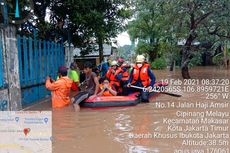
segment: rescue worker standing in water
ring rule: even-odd
[[[67,68],[63,66],[60,66],[58,69],[58,73],[59,79],[57,81],[53,81],[50,77],[51,76],[47,76],[46,82],[45,85],[47,89],[51,91],[52,95],[51,100],[52,98],[52,108],[60,108],[66,106],[70,104],[70,93],[71,87],[73,83],[73,82],[69,77],[68,79],[67,72]]]
[[[130,91],[134,92],[139,90],[141,98],[142,102],[149,102],[148,97],[149,99],[149,91],[151,91],[153,86],[154,86],[155,80],[155,76],[151,70],[149,64],[145,63],[145,57],[142,55],[138,55],[136,58],[136,64],[134,65],[129,78],[127,87],[131,87],[131,85],[147,88],[147,90],[145,91],[138,89],[130,88]]]

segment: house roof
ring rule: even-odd
[[[103,55],[106,56],[110,56],[112,53],[112,46],[111,46],[107,44],[103,44]],[[94,51],[84,56],[85,57],[98,57],[99,55],[99,51]],[[73,56],[82,57],[80,53],[82,51],[78,48],[75,48],[73,51]]]

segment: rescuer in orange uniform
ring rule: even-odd
[[[120,81],[122,77],[122,74],[120,74],[120,70],[121,71],[119,67],[118,68],[118,64],[117,61],[112,61],[111,66],[106,74],[106,78],[110,81],[110,85],[115,87],[117,91],[119,90],[120,86]]]
[[[112,86],[110,84],[108,79],[104,79],[103,83],[101,85],[100,83],[99,92],[97,95],[100,96],[116,96],[117,94],[116,89]]]
[[[128,62],[124,62],[121,66],[121,70],[122,76],[121,80],[126,83],[127,83],[128,79],[129,81],[130,72],[129,74],[130,64]]]
[[[48,75],[47,77],[45,87],[52,92],[52,107],[55,108],[60,108],[66,106],[70,104],[70,92],[73,81],[72,80],[68,78],[67,73],[67,68],[63,66],[60,66],[58,70],[58,74],[59,78],[57,81],[53,81]]]
[[[155,81],[155,77],[153,73],[150,68],[149,64],[145,63],[145,57],[142,55],[138,55],[136,58],[136,64],[134,65],[132,70],[130,74],[130,78],[129,78],[127,87],[130,87],[132,85],[136,86],[143,87],[147,88],[147,91],[144,91],[139,89],[134,89],[130,88],[132,92],[133,91],[140,91],[141,98],[142,102],[148,102],[149,93],[148,91],[151,91],[153,86],[154,86]]]
[[[121,84],[122,92],[121,94],[124,95],[128,95],[128,91],[127,86],[130,74],[129,71],[130,66],[128,62],[124,62],[119,69],[119,70],[116,75],[119,74],[122,76],[120,84]]]

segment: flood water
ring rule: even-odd
[[[134,107],[104,109],[100,110],[83,109],[79,112],[75,112],[71,106],[65,108],[52,110],[50,102],[46,102],[30,107],[29,110],[51,110],[53,111],[53,153],[159,153],[170,153],[182,151],[184,152],[191,152],[198,148],[200,152],[211,153],[208,149],[214,147],[214,148],[225,149],[222,151],[229,151],[229,137],[221,138],[216,138],[209,142],[206,141],[213,139],[197,138],[194,136],[191,138],[179,138],[180,128],[175,131],[169,129],[169,124],[164,123],[164,119],[172,119],[179,118],[188,119],[192,118],[196,119],[201,117],[189,117],[191,116],[180,117],[176,115],[178,111],[185,112],[202,112],[206,111],[205,109],[192,107],[186,108],[180,108],[172,107],[162,108],[156,107],[156,103],[162,103],[166,105],[174,103],[176,105],[183,102],[195,103],[200,102],[229,103],[229,99],[218,98],[214,100],[206,99],[206,94],[202,92],[197,93],[181,91],[182,97],[173,97],[168,95],[162,94],[152,99],[150,103],[146,103],[140,104]],[[193,79],[219,79],[226,78],[230,79],[230,70],[224,70],[217,67],[198,67],[190,70],[190,74]],[[217,124],[227,129],[221,131],[220,129],[215,131],[211,130],[211,125],[207,124],[208,128],[208,132],[206,129],[184,133],[199,134],[207,135],[205,133],[230,133],[229,115],[224,117],[228,122],[224,124]],[[168,69],[154,72],[158,80],[163,79],[181,79],[180,69],[169,73]],[[164,134],[179,134],[174,138],[156,138],[152,136],[156,132]],[[208,110],[230,113],[230,105],[226,104],[224,108],[209,108]],[[181,144],[185,140],[193,140],[198,142],[205,139],[206,145],[188,144]],[[203,125],[200,123],[195,125],[199,127]],[[184,128],[186,124],[179,124]],[[213,118],[222,119],[219,117],[215,117]],[[136,137],[141,135],[143,137]]]

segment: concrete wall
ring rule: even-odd
[[[2,58],[3,66],[3,72],[0,72],[0,73],[4,73],[3,74],[4,88],[3,86],[0,90],[0,111],[4,111],[9,110],[9,102],[8,87],[8,82],[7,75],[6,70],[7,72],[6,63],[6,58],[7,60],[6,56],[4,43],[4,30],[2,29],[0,29],[0,40],[2,44],[2,54],[3,60]]]
[[[0,73],[4,73],[4,85],[3,89],[0,90],[0,110],[11,110],[19,110],[22,108],[21,103],[21,91],[20,87],[19,70],[18,51],[17,46],[16,31],[14,26],[9,25],[0,30],[1,40],[2,44],[3,58],[3,72]]]
[[[9,109],[9,104],[8,93],[8,89],[2,89],[4,90],[0,90],[0,111],[10,110]]]
[[[74,48],[73,44],[70,44],[70,45],[67,43],[64,44],[65,50],[65,65],[68,69],[69,68],[71,63],[74,61],[73,56],[73,52]]]

